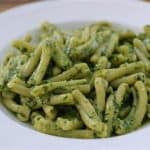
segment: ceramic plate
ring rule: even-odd
[[[80,26],[86,23],[102,20],[106,20],[114,22],[114,23],[129,27],[133,29],[140,30],[142,26],[146,24],[150,24],[150,20],[149,16],[150,12],[150,5],[138,2],[136,3],[104,1],[94,2],[81,2],[83,3],[75,2],[72,3],[68,2],[50,2],[46,1],[22,6],[8,11],[0,14],[0,59],[5,52],[5,48],[12,39],[19,37],[28,31],[32,29],[37,28],[40,23],[46,20],[59,25],[63,28],[67,29],[71,28],[75,28]],[[145,126],[138,130],[128,134],[121,136],[104,139],[94,139],[90,140],[74,139],[65,138],[52,136],[40,133],[35,131],[29,127],[25,124],[19,122],[13,117],[0,105],[0,149],[3,150],[69,150],[134,150],[150,150],[150,125]]]

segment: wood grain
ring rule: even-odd
[[[32,2],[36,1],[38,0],[0,0],[0,12],[1,12],[14,7],[19,5]]]

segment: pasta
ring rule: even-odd
[[[43,133],[57,136],[75,138],[104,138],[116,135],[122,135],[137,129],[144,124],[145,121],[150,119],[150,35],[150,27],[145,25],[143,33],[135,33],[131,30],[122,30],[115,27],[109,22],[99,22],[88,25],[81,28],[69,31],[64,31],[53,24],[45,22],[39,27],[39,34],[36,38],[29,34],[22,38],[12,42],[12,47],[16,50],[8,53],[0,67],[0,89],[1,101],[5,107],[15,115],[20,121],[29,123],[36,130]]]

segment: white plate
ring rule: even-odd
[[[82,22],[101,20],[107,20],[126,25],[134,28],[135,29],[140,28],[146,24],[150,24],[149,13],[150,15],[150,6],[143,3],[134,3],[104,2],[101,1],[96,3],[89,2],[87,3],[66,3],[48,2],[38,3],[27,5],[8,11],[4,13],[0,14],[0,53],[3,54],[4,53],[3,49],[8,43],[8,42],[24,33],[30,29],[36,28],[42,21],[47,20],[57,24],[62,24],[65,28],[64,23],[70,23],[69,26],[73,27],[77,26]],[[141,150],[150,150],[150,127],[145,127],[139,130],[126,135],[111,138],[103,139],[84,140],[80,139],[73,139],[63,138],[42,134],[33,130],[28,128],[27,126],[17,122],[3,109],[0,112],[0,150],[49,150],[47,149],[55,150],[95,150],[128,150],[132,149]]]

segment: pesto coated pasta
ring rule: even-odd
[[[150,26],[145,26],[143,32],[138,34],[128,29],[124,30],[118,29],[109,22],[98,22],[70,31],[64,31],[55,25],[45,21],[40,27],[36,40],[28,33],[24,38],[13,41],[10,52],[7,54],[0,66],[0,85],[1,101],[5,107],[15,115],[20,121],[29,123],[36,130],[43,133],[58,136],[74,138],[104,138],[112,136],[125,134],[139,128],[145,121],[150,119],[150,33]]]

